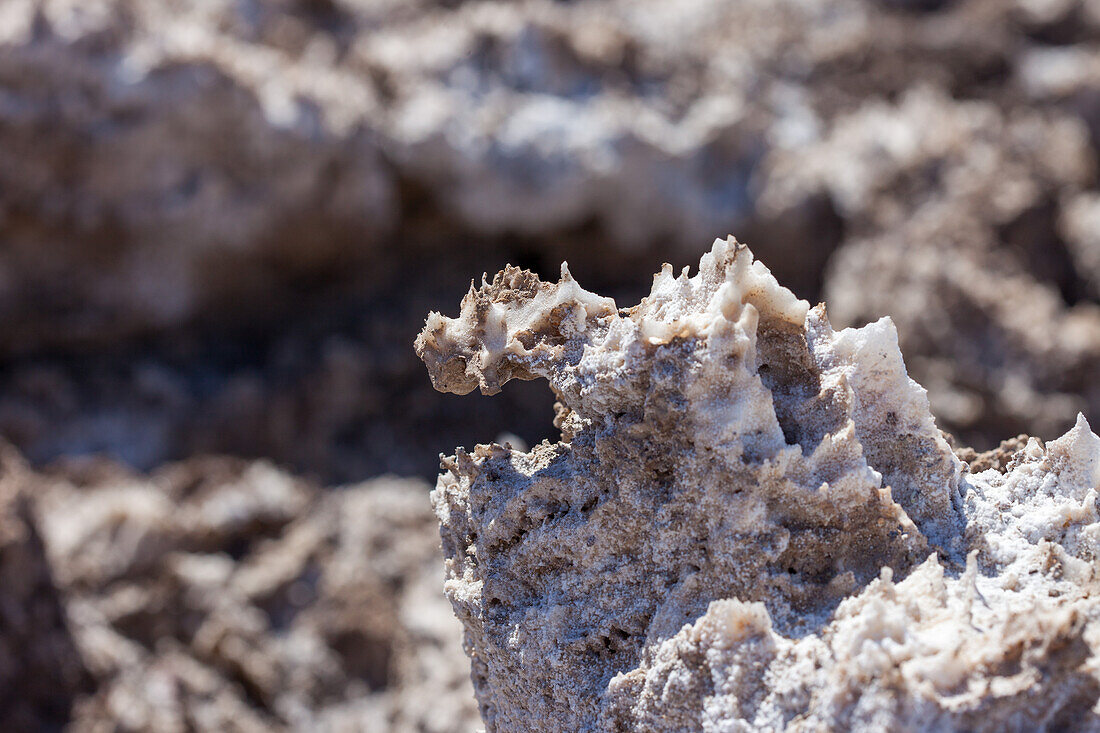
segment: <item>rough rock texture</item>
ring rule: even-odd
[[[561,442],[543,443],[526,453],[493,443],[447,458],[432,500],[442,525],[448,595],[462,623],[483,719],[490,730],[967,730],[1100,729],[1100,607],[1096,571],[1100,548],[1100,442],[1082,417],[1071,431],[1045,448],[1033,438],[1002,467],[971,474],[934,424],[925,390],[907,376],[893,325],[887,318],[858,329],[832,330],[823,305],[812,309],[779,284],[744,246],[718,239],[693,278],[664,267],[646,298],[629,310],[580,288],[563,265],[560,282],[544,283],[531,273],[510,267],[467,295],[455,320],[432,313],[415,344],[438,390],[493,394],[509,379],[547,378],[557,398]]]
[[[431,733],[464,733],[477,727],[476,708],[460,646],[460,629],[439,589],[442,582],[436,527],[424,483],[414,480],[382,479],[325,493],[264,463],[198,458],[142,477],[107,462],[72,464],[46,475],[33,473],[9,455],[0,486],[0,713],[7,724],[26,730],[54,729],[68,723],[74,731],[149,731],[386,730]]]
[[[1019,434],[1019,436],[1005,440],[996,448],[980,453],[969,447],[955,447],[955,454],[968,465],[972,473],[979,473],[989,469],[994,469],[1003,473],[1016,454],[1027,446],[1030,440],[1029,436]],[[950,444],[954,441],[953,436],[945,435]]]

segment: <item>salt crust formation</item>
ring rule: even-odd
[[[555,285],[511,266],[467,295],[456,320],[432,313],[415,344],[438,390],[493,394],[509,379],[546,378],[557,396],[558,443],[543,442],[526,454],[494,443],[447,458],[432,501],[441,522],[449,598],[462,623],[483,719],[490,731],[553,730],[1100,730],[1100,610],[1097,599],[1099,440],[1082,417],[1070,432],[1045,446],[1032,438],[1001,467],[970,474],[935,426],[924,389],[907,376],[893,325],[887,318],[858,329],[832,330],[824,308],[794,298],[742,244],[718,240],[693,277],[665,266],[642,302],[628,310],[582,289],[565,269]]]

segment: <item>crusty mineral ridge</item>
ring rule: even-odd
[[[1019,730],[1070,725],[1098,730],[1100,615],[1095,601],[1100,443],[1084,421],[1045,448],[1033,438],[1004,468],[970,475],[935,427],[924,389],[908,378],[890,320],[835,333],[822,305],[812,309],[781,286],[745,247],[732,240],[716,242],[693,278],[665,266],[640,304],[627,310],[580,288],[564,267],[557,285],[511,266],[466,296],[456,320],[432,313],[416,344],[438,390],[495,393],[508,379],[546,377],[557,396],[562,441],[523,453],[494,443],[446,459],[433,499],[442,527],[448,594],[463,624],[482,716],[490,731],[550,730],[955,729]]]

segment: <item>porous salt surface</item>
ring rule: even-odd
[[[483,719],[489,730],[965,730],[1100,729],[1097,576],[1100,440],[1084,421],[1045,447],[1034,438],[1003,467],[971,475],[935,426],[924,389],[909,378],[889,319],[834,332],[822,305],[813,309],[778,284],[767,269],[733,239],[716,241],[693,278],[665,266],[640,304],[628,310],[582,289],[564,268],[556,285],[511,266],[465,296],[458,319],[432,313],[415,344],[438,390],[494,394],[508,379],[546,378],[557,396],[558,443],[544,442],[526,453],[493,443],[447,458],[432,500],[442,525],[448,595],[462,624]]]

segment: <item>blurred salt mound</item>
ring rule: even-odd
[[[945,427],[982,448],[1016,432],[1053,435],[1067,428],[1078,410],[1100,411],[1100,253],[1094,161],[1100,123],[1100,11],[1088,0],[965,0],[926,2],[835,0],[500,2],[309,0],[178,2],[10,0],[0,12],[0,353],[34,356],[121,343],[148,360],[172,401],[101,402],[135,381],[117,361],[100,370],[73,364],[62,399],[41,393],[39,377],[0,383],[0,429],[37,461],[75,450],[106,449],[144,467],[203,448],[272,456],[331,477],[363,476],[379,470],[429,471],[435,454],[404,447],[423,431],[407,424],[424,396],[405,350],[406,330],[461,273],[492,271],[508,260],[539,268],[566,258],[601,290],[645,275],[652,260],[695,261],[697,243],[736,230],[795,292],[814,301],[827,293],[836,323],[849,326],[890,314],[901,327],[904,351]],[[317,345],[275,340],[259,365],[188,370],[207,353],[164,354],[130,338],[198,322],[199,340],[220,341],[200,324],[244,322],[278,335],[288,323],[313,333],[334,329],[332,315],[305,296],[336,293],[341,285],[372,295],[341,307],[368,323],[359,397],[328,405],[310,396],[343,357]],[[531,417],[523,426],[486,416],[486,438],[508,427],[534,438],[543,422],[530,402],[511,405]],[[308,440],[254,426],[280,425],[297,409],[312,415]],[[273,376],[286,355],[300,353],[300,368]],[[382,426],[369,439],[351,440],[366,425]],[[460,409],[432,424],[458,425]]]
[[[422,219],[445,214],[458,227],[484,236],[509,232],[542,237],[596,223],[618,247],[639,247],[668,238],[685,244],[750,216],[748,177],[774,116],[775,91],[760,67],[829,11],[755,3],[731,11],[710,3],[670,14],[659,3],[567,6],[549,2],[474,4],[317,1],[168,3],[19,0],[5,5],[0,43],[0,182],[6,278],[0,285],[0,302],[19,325],[0,336],[0,351],[80,338],[98,340],[177,324],[212,309],[262,305],[297,281],[377,268],[375,260],[414,255],[388,244],[415,232]],[[746,24],[786,29],[745,44],[721,44],[721,31]],[[789,125],[814,125],[804,99],[793,93]]]
[[[931,731],[1100,730],[1100,500],[1100,441],[1082,417],[1071,431],[1044,447],[1037,439],[973,461],[1002,466],[971,474],[935,427],[925,391],[908,377],[890,319],[842,331],[832,329],[823,305],[812,309],[779,284],[742,244],[718,239],[693,278],[665,267],[642,302],[627,309],[582,289],[563,266],[560,282],[547,283],[512,267],[467,296],[456,319],[432,313],[416,344],[438,390],[494,394],[510,379],[546,378],[556,397],[561,441],[520,452],[493,443],[447,458],[432,500],[442,525],[448,595],[464,627],[482,717],[491,731],[886,730]]]
[[[324,493],[265,464],[222,459],[203,459],[167,466],[151,476],[137,476],[109,463],[77,464],[51,476],[33,473],[9,452],[3,463],[0,492],[0,674],[5,721],[21,729],[49,729],[70,721],[73,730],[169,731],[372,730],[459,732],[473,730],[478,722],[458,626],[439,590],[442,580],[436,526],[422,482],[387,478]]]

